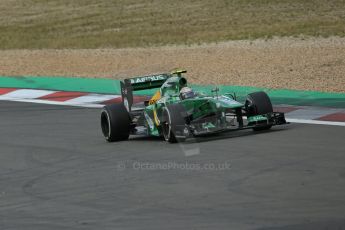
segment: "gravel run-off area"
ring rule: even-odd
[[[133,76],[164,72],[177,68],[183,68],[188,70],[188,78],[191,83],[206,84],[219,84],[253,86],[272,88],[281,88],[303,90],[313,90],[331,92],[345,92],[345,38],[336,37],[324,38],[274,38],[270,40],[233,41],[211,44],[206,44],[187,46],[171,46],[146,48],[104,49],[53,50],[49,49],[37,50],[0,50],[0,76],[43,76],[98,77],[120,79]]]

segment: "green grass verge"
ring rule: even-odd
[[[56,77],[0,77],[0,88],[22,88],[43,89],[69,91],[74,91],[109,94],[121,94],[119,80],[105,79]],[[345,108],[345,93],[329,93],[313,91],[283,90],[285,89],[276,90],[264,88],[237,86],[220,86],[220,94],[235,92],[239,101],[244,101],[248,93],[259,91],[266,91],[274,104],[304,105],[315,106],[335,107],[340,108]],[[195,90],[210,94],[211,90],[216,86],[209,85],[205,86],[199,85],[191,85]],[[142,95],[153,95],[156,89],[153,90],[139,91],[135,94]]]
[[[119,0],[115,1],[105,0],[94,1],[90,0],[1,0],[0,9],[0,49],[45,48],[61,48],[140,47],[173,44],[188,44],[243,39],[268,38],[275,36],[296,36],[303,35],[318,36],[345,35],[345,7],[344,0],[211,0]]]

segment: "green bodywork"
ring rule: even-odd
[[[164,109],[167,105],[179,103],[186,109],[187,113],[195,119],[201,118],[210,114],[223,114],[224,120],[226,111],[230,109],[235,109],[244,107],[244,104],[238,102],[227,95],[219,95],[208,96],[197,92],[195,97],[189,99],[181,100],[179,94],[181,88],[187,86],[187,82],[184,78],[177,74],[177,76],[170,76],[160,88],[159,91],[161,96],[159,100],[155,101],[153,104],[146,106],[144,110],[144,114],[147,124],[148,134],[154,136],[160,136],[159,128],[160,124],[160,120]],[[203,128],[214,128],[216,125],[209,122],[203,124]]]
[[[252,116],[247,118],[247,121],[250,123],[262,121],[267,121],[267,117],[263,115],[255,115],[257,116]]]

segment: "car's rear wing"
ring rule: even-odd
[[[130,84],[132,88],[133,91],[144,90],[148,89],[157,88],[161,87],[166,80],[170,77],[171,77],[171,74],[165,74],[150,75],[146,76],[132,78],[126,79],[125,78],[124,83],[128,85]]]
[[[148,90],[146,89],[160,88],[166,81],[168,79],[171,77],[176,74],[181,77],[181,74],[187,72],[184,70],[176,70],[171,73],[166,73],[151,75],[137,77],[126,79],[125,80],[120,82],[121,88],[122,101],[129,112],[131,111],[131,108],[133,104],[133,91]]]
[[[123,103],[129,112],[130,112],[133,104],[133,91],[147,90],[148,89],[159,88],[163,85],[166,80],[172,76],[172,74],[168,74],[164,73],[165,74],[160,74],[144,76],[126,79],[125,80],[120,82],[122,99]]]

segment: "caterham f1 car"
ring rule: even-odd
[[[190,137],[195,137],[218,133],[247,129],[252,129],[256,131],[268,130],[275,125],[287,124],[283,113],[273,112],[272,104],[268,95],[264,92],[249,93],[244,103],[238,102],[234,93],[226,93],[223,95],[219,95],[219,89],[215,89],[208,95],[200,92],[196,92],[191,88],[187,86],[187,79],[181,75],[187,71],[181,70],[175,72],[126,79],[120,82],[122,98],[122,103],[116,104],[106,105],[101,112],[101,128],[105,138],[108,142],[127,140],[130,135],[134,135],[143,134],[151,136],[159,136],[163,137],[165,141],[172,143],[181,142]],[[153,89],[158,88],[155,94],[142,103],[134,103],[133,91]]]

